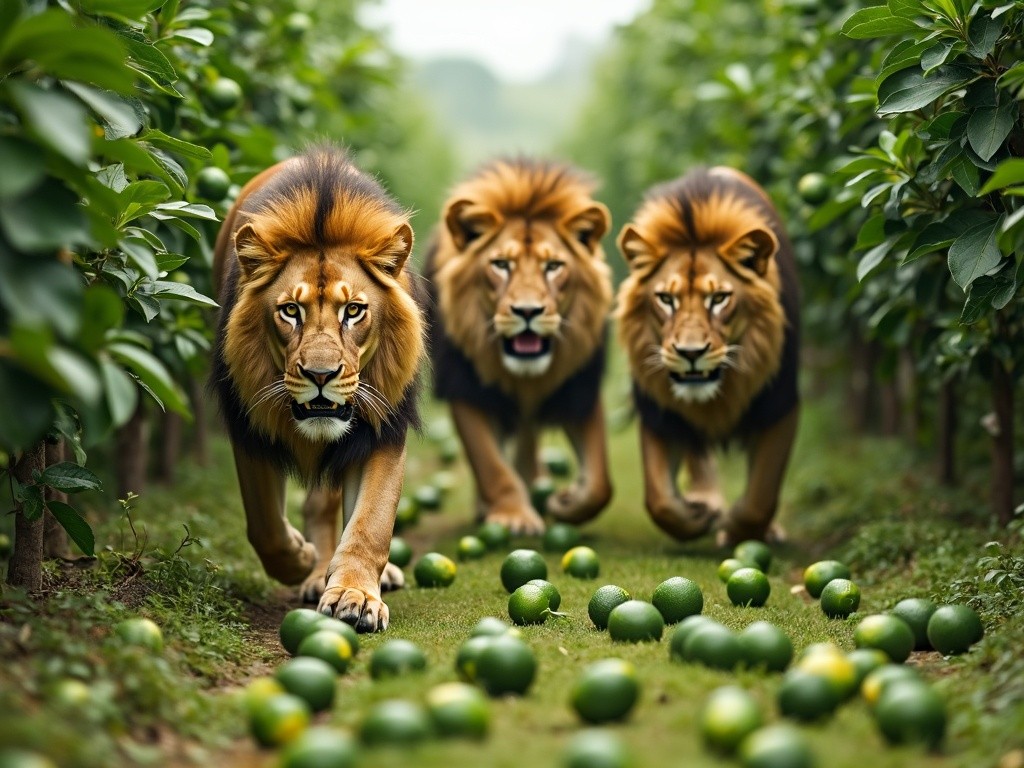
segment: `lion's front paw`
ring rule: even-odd
[[[511,534],[520,536],[541,535],[545,529],[545,525],[541,517],[529,506],[504,506],[502,507],[492,507],[485,516],[485,522],[496,522],[506,527]]]
[[[257,547],[257,553],[268,575],[285,584],[300,584],[310,575],[317,563],[317,553],[314,545],[306,541],[299,531],[293,528],[289,531],[291,539],[286,546],[262,549]]]
[[[574,485],[569,488],[555,492],[547,500],[547,512],[559,521],[575,524],[582,524],[594,518],[606,506],[610,496],[610,492],[600,493],[593,492],[588,488],[578,485]]]
[[[334,617],[352,625],[360,632],[372,632],[385,630],[389,622],[389,609],[379,596],[363,589],[342,584],[329,584],[320,599],[317,610],[323,614]]]
[[[648,504],[648,511],[653,521],[663,530],[680,541],[684,541],[700,537],[710,530],[720,515],[720,511],[700,502],[692,504],[683,499],[674,498],[667,501]]]
[[[400,589],[405,586],[405,579],[403,571],[397,566],[389,562],[385,566],[380,579],[380,588],[382,592],[392,591]]]
[[[325,568],[318,567],[303,581],[299,589],[300,595],[303,602],[316,604],[325,590],[326,582],[326,572]]]

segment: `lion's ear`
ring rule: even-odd
[[[457,248],[461,250],[473,241],[498,225],[498,220],[494,213],[482,207],[467,199],[458,199],[447,206],[444,213],[444,220],[447,228]]]
[[[413,230],[407,222],[403,222],[393,233],[370,252],[367,257],[371,263],[392,277],[397,277],[403,268],[412,250],[414,239]]]
[[[776,253],[779,247],[778,239],[774,233],[766,229],[760,228],[754,228],[738,237],[719,249],[720,255],[727,260],[738,264],[744,268],[751,270],[762,276],[766,273],[771,259]]]
[[[627,224],[620,233],[617,240],[617,244],[631,271],[636,271],[652,264],[658,260],[656,249],[640,233],[632,224]]]
[[[236,231],[234,237],[234,246],[243,275],[248,278],[252,276],[259,267],[276,258],[277,253],[275,249],[267,243],[250,223],[246,223]]]
[[[601,240],[610,228],[611,217],[607,207],[599,203],[594,203],[583,210],[569,217],[565,222],[565,226],[568,230],[591,254],[596,252]]]

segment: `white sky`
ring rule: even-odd
[[[365,19],[375,27],[390,29],[389,40],[399,54],[415,60],[452,55],[467,56],[484,61],[501,79],[525,81],[541,78],[556,62],[564,41],[570,37],[595,42],[604,41],[615,25],[627,22],[648,6],[650,0],[383,0],[366,8]]]

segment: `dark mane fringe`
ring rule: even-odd
[[[589,196],[598,186],[594,178],[574,167],[557,161],[516,156],[498,158],[485,164],[458,186],[454,194],[463,188],[472,189],[474,198],[506,216],[517,216],[527,218],[558,218],[572,212],[566,207],[581,194]]]

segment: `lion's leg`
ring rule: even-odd
[[[746,488],[741,498],[736,502],[723,521],[720,543],[727,544],[752,538],[763,539],[774,533],[769,530],[777,508],[781,486],[795,437],[798,423],[798,408],[794,408],[788,415],[756,437],[753,441],[748,454],[748,474]],[[775,535],[781,538],[781,532],[775,531]]]
[[[333,555],[337,540],[337,523],[342,497],[341,489],[314,488],[308,492],[302,508],[305,536],[314,546],[317,553],[317,565],[301,585],[300,593],[304,602],[317,603],[325,587],[327,565]]]
[[[687,540],[701,536],[710,528],[715,519],[708,509],[702,505],[688,505],[678,493],[676,479],[682,460],[681,452],[671,449],[669,445],[645,426],[641,425],[640,436],[645,488],[645,502],[650,518],[664,531],[679,540]]]
[[[516,534],[538,534],[543,532],[545,524],[531,505],[526,485],[513,468],[505,461],[497,438],[485,414],[477,408],[460,401],[451,403],[452,415],[474,475],[478,492],[486,509],[485,519],[503,524]]]
[[[387,563],[397,504],[401,493],[406,455],[404,446],[384,446],[375,451],[362,465],[346,471],[343,483],[343,503],[346,513],[344,530],[327,570],[326,587],[317,609],[352,624],[358,631],[369,632],[387,629],[390,611],[381,599],[380,580]]]
[[[286,478],[279,468],[269,462],[251,457],[235,446],[234,451],[236,468],[247,524],[247,537],[260,559],[268,575],[286,584],[299,584],[316,565],[316,548],[306,541],[302,534],[287,521],[285,513]]]
[[[683,496],[684,501],[690,508],[704,507],[708,514],[716,518],[721,516],[725,508],[725,501],[721,491],[715,457],[710,450],[698,451],[685,451],[684,460],[690,481]]]
[[[540,474],[538,456],[539,430],[535,424],[523,422],[517,432],[514,442],[514,457],[513,461],[516,471],[529,489]]]
[[[548,510],[556,519],[577,524],[593,519],[607,504],[611,497],[612,487],[609,479],[605,425],[602,404],[598,401],[589,417],[581,423],[567,425],[565,430],[576,455],[579,473],[572,486],[549,497],[547,504]]]

